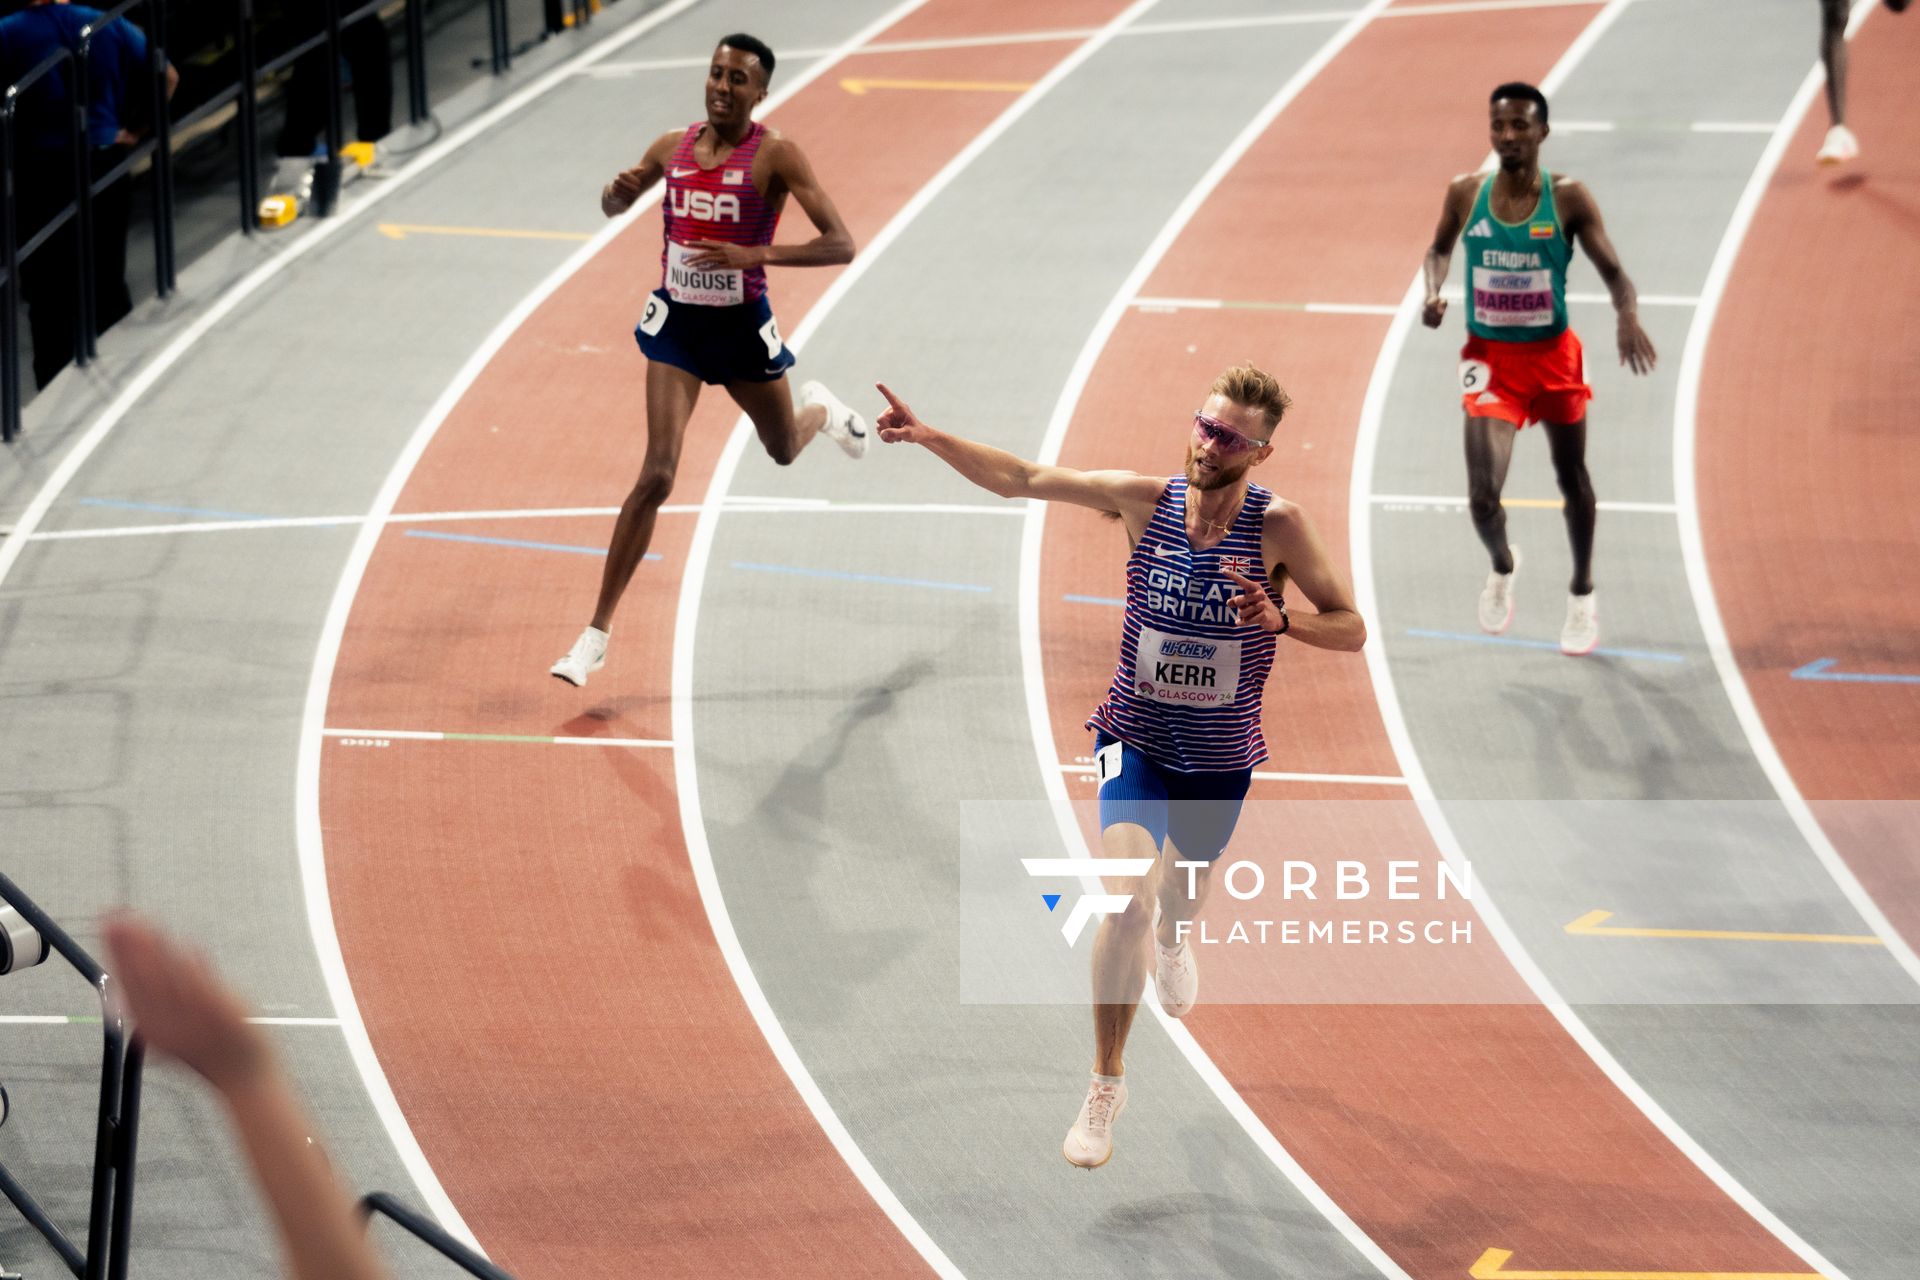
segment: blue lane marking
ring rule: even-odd
[[[1832,670],[1838,660],[1830,658],[1823,658],[1807,664],[1793,671],[1790,676],[1795,679],[1850,682],[1920,684],[1920,674],[1888,673],[1861,673],[1839,672]]]
[[[1459,633],[1411,628],[1406,633],[1413,636],[1495,645],[1530,648],[1560,652],[1560,646],[1554,642],[1481,634]],[[1600,647],[1592,651],[1595,655],[1674,663],[1685,663],[1685,655],[1661,652]]]
[[[607,548],[566,544],[560,544],[426,530],[408,529],[406,535],[412,537],[468,543],[590,555],[604,558],[607,554]],[[661,559],[660,554],[648,552],[643,559],[656,561]]]
[[[1124,598],[1113,598],[1074,594],[1063,595],[1064,600],[1069,602],[1091,604],[1116,607],[1124,607],[1125,603]]]
[[[839,571],[736,561],[731,564],[735,569],[891,585],[910,586],[942,590],[987,593],[992,588],[982,585],[915,579]]]
[[[78,505],[225,519],[248,520],[259,520],[273,518],[257,513],[244,513],[221,510],[150,503],[137,501],[97,498],[82,498],[77,500]]]

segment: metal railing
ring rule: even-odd
[[[360,1201],[360,1212],[369,1222],[376,1213],[383,1214],[407,1231],[480,1280],[514,1280],[513,1276],[456,1239],[427,1217],[410,1208],[389,1193],[373,1192]]]
[[[322,28],[265,63],[257,56],[254,0],[234,0],[234,49],[238,63],[238,80],[175,121],[168,113],[167,7],[165,0],[125,0],[82,29],[76,47],[62,47],[0,94],[0,319],[0,444],[13,442],[21,427],[22,391],[19,351],[20,273],[26,260],[71,223],[75,245],[76,306],[73,363],[84,366],[97,356],[98,319],[94,308],[93,199],[145,161],[151,160],[155,282],[159,298],[171,297],[177,282],[172,138],[233,105],[239,154],[239,227],[248,236],[256,235],[262,194],[258,105],[261,82],[324,45],[328,62],[325,126],[326,158],[316,170],[314,213],[330,217],[340,184],[343,137],[343,92],[338,73],[342,29],[380,13],[392,0],[371,0],[343,13],[343,0],[324,0]],[[95,175],[87,121],[91,44],[107,24],[142,9],[152,88],[152,132],[106,173]],[[70,130],[75,198],[24,244],[18,243],[17,194],[20,143],[14,134],[21,95],[67,65],[73,67]],[[409,122],[417,126],[430,118],[426,57],[425,0],[404,0],[403,21]],[[508,0],[487,0],[492,72],[507,73],[516,53],[509,31]],[[595,0],[545,0],[545,37],[589,22]]]
[[[88,1227],[84,1250],[71,1239],[1,1161],[0,1191],[47,1241],[74,1276],[84,1280],[126,1280],[144,1047],[130,1032],[108,998],[110,978],[98,963],[7,877],[0,874],[0,906],[10,907],[35,931],[48,949],[58,954],[93,987],[101,1002],[104,1043]]]

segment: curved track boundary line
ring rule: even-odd
[[[1699,510],[1696,457],[1699,392],[1712,330],[1727,285],[1752,222],[1799,124],[1825,82],[1817,62],[1810,70],[1774,130],[1741,195],[1708,274],[1681,359],[1674,414],[1673,474],[1683,563],[1698,619],[1717,673],[1752,752],[1802,837],[1847,899],[1912,980],[1920,984],[1920,956],[1892,924],[1848,866],[1816,819],[1774,744],[1733,653],[1712,583]],[[1855,0],[1846,35],[1851,39],[1875,4],[1875,0]]]
[[[752,434],[750,421],[742,414],[730,434],[704,496],[684,567],[674,629],[671,693],[675,775],[685,841],[700,893],[718,944],[753,1017],[805,1103],[851,1169],[912,1244],[940,1275],[959,1278],[962,1274],[882,1180],[813,1079],[759,985],[730,920],[712,856],[700,800],[695,733],[693,671],[701,597],[720,518],[728,508],[726,495]],[[1064,58],[973,139],[903,206],[821,297],[789,339],[789,345],[799,350],[863,275],[932,201],[1048,93],[1158,0],[1137,0]]]
[[[48,509],[93,453],[146,392],[196,344],[249,297],[291,265],[446,158],[549,91],[566,83],[578,72],[612,54],[668,20],[697,5],[701,0],[672,0],[601,43],[569,59],[506,98],[422,153],[419,159],[369,191],[331,219],[323,221],[221,294],[125,386],[55,467],[4,540],[0,540],[0,583],[4,580]]]
[[[1721,1166],[1626,1070],[1558,992],[1508,924],[1483,884],[1479,886],[1473,904],[1505,955],[1539,1001],[1621,1093],[1718,1188],[1826,1280],[1846,1280],[1845,1276]],[[1424,279],[1416,274],[1402,300],[1380,349],[1368,386],[1359,425],[1349,499],[1349,526],[1355,594],[1362,616],[1378,616],[1377,595],[1373,572],[1371,481],[1391,380],[1424,295]],[[1446,861],[1464,874],[1465,854],[1426,775],[1404,718],[1384,647],[1375,643],[1364,650],[1384,726],[1419,811]],[[1610,0],[1541,82],[1542,91],[1552,95],[1633,0]]]
[[[420,422],[397,457],[361,526],[329,607],[311,673],[301,724],[296,786],[296,836],[309,922],[324,975],[352,1055],[373,1103],[415,1185],[442,1226],[478,1250],[480,1246],[435,1175],[398,1104],[374,1050],[353,992],[335,927],[326,876],[319,798],[320,763],[331,683],[347,622],[371,556],[415,467],[440,426],[500,349],[546,299],[626,228],[639,213],[661,199],[661,187],[595,234],[531,291],[501,321],[463,365]],[[845,52],[926,0],[909,0],[844,43],[839,55],[821,60],[768,97],[766,110],[771,110],[826,72]],[[681,0],[649,16],[656,24],[691,7],[698,0]],[[537,85],[562,84],[578,62],[552,72]],[[517,109],[534,95],[529,91],[501,105]],[[611,45],[592,52],[602,56],[617,46]]]
[[[1052,412],[1037,460],[1052,465],[1061,454],[1075,412],[1101,354],[1150,275],[1209,196],[1282,111],[1386,7],[1390,0],[1372,0],[1343,24],[1235,136],[1177,206],[1118,289],[1087,338]],[[1040,583],[1046,504],[1028,504],[1020,553],[1019,586],[1019,635],[1025,693],[1038,767],[1064,848],[1090,866],[1082,884],[1088,894],[1102,891],[1058,761],[1045,682],[1040,620]],[[1385,1278],[1410,1280],[1409,1274],[1360,1228],[1268,1129],[1186,1027],[1166,1015],[1155,1001],[1144,1001],[1196,1074],[1257,1147],[1314,1208]]]

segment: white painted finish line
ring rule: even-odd
[[[1371,498],[1375,505],[1397,507],[1450,507],[1465,508],[1469,504],[1467,498],[1462,496],[1376,494]],[[1677,514],[1677,504],[1669,502],[1603,501],[1597,503],[1598,510],[1637,514]],[[1564,505],[1560,499],[1505,498],[1502,505],[1510,507],[1531,507],[1559,509]]]
[[[494,733],[328,728],[321,731],[324,737],[342,740],[345,746],[383,746],[393,741],[433,741],[500,742],[546,745],[607,747],[637,749],[671,748],[672,741],[639,738],[577,737]]]
[[[1292,312],[1308,314],[1394,316],[1398,306],[1389,304],[1239,300],[1208,298],[1138,296],[1130,304],[1136,309],[1154,312],[1174,312],[1186,310],[1246,310]],[[1698,305],[1698,297],[1684,295],[1644,294],[1637,296],[1639,306],[1688,308]],[[1611,297],[1605,294],[1574,292],[1567,294],[1569,304],[1586,305],[1611,305]],[[1462,302],[1463,296],[1457,288],[1445,295],[1450,303]]]
[[[1286,772],[1255,770],[1251,776],[1258,781],[1358,785],[1406,786],[1405,779],[1397,776]],[[1086,764],[1060,764],[1062,772],[1091,776],[1095,771],[1094,766]]]

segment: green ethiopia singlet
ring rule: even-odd
[[[1463,239],[1467,252],[1468,331],[1474,336],[1499,341],[1523,342],[1554,338],[1568,328],[1564,281],[1572,252],[1557,214],[1551,174],[1542,170],[1540,199],[1530,218],[1518,223],[1503,223],[1491,210],[1491,188],[1498,174],[1488,176],[1477,195]]]

